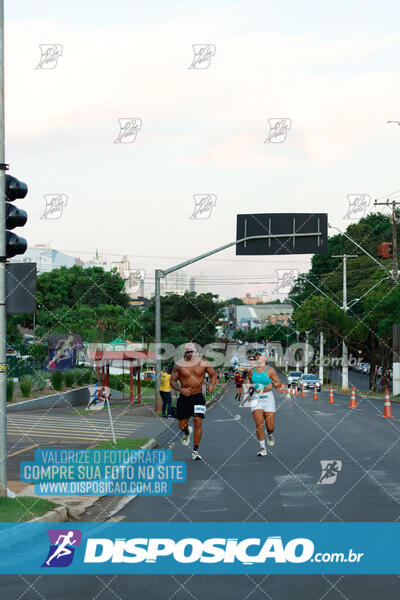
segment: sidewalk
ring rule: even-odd
[[[36,522],[59,522],[78,519],[102,497],[100,496],[36,496],[33,484],[26,483],[19,480],[19,470],[21,462],[34,461],[34,451],[43,446],[47,448],[89,448],[95,446],[89,443],[51,442],[46,441],[38,434],[36,444],[31,443],[14,453],[9,453],[8,460],[8,471],[9,475],[8,488],[19,497],[36,497],[53,501],[59,506],[32,520]],[[124,423],[125,425],[131,423],[141,425],[133,437],[143,439],[142,448],[153,448],[157,446],[157,438],[168,428],[178,428],[178,423],[176,419],[165,419],[154,414],[154,408],[152,403],[130,405],[130,401],[118,401],[112,408],[112,417],[115,424]],[[64,415],[66,419],[75,420],[80,424],[80,407],[74,408],[58,408],[51,411],[51,417]],[[90,424],[91,419],[101,419],[108,423],[108,415],[106,410],[84,414],[83,425],[86,421]],[[228,384],[224,384],[220,392],[207,401],[207,407],[213,405],[228,388]],[[33,417],[40,420],[42,412],[44,419],[47,411],[42,411],[35,410]],[[29,438],[30,442],[34,441],[35,434],[30,432]],[[117,439],[123,439],[116,435]]]

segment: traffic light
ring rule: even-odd
[[[391,257],[391,246],[393,245],[389,242],[384,242],[379,245],[378,246],[377,251],[378,249],[378,257],[380,257],[386,259]]]
[[[11,175],[6,174],[5,189],[5,198],[6,202],[5,207],[6,213],[6,257],[11,258],[18,254],[24,254],[27,248],[27,241],[23,238],[15,234],[8,230],[24,226],[27,221],[27,213],[23,210],[10,203],[18,199],[22,199],[27,195],[28,189],[27,185]]]

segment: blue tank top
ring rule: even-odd
[[[263,390],[268,384],[273,382],[269,376],[268,377],[267,371],[268,367],[266,367],[265,371],[261,372],[257,372],[254,368],[251,378],[252,383],[256,385],[254,386],[259,390]]]

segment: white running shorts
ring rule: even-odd
[[[270,392],[265,392],[261,394],[253,394],[253,401],[257,399],[257,403],[255,402],[251,409],[252,413],[255,410],[262,410],[265,412],[276,412],[275,401],[274,395],[271,390]]]

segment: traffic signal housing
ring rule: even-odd
[[[9,230],[24,226],[27,221],[27,212],[10,203],[23,198],[27,195],[28,188],[25,183],[10,175],[6,174],[5,190],[6,239],[6,258],[10,258],[20,254],[24,254],[27,248],[27,243],[26,239],[17,235]]]
[[[391,252],[391,248],[392,244],[389,242],[384,242],[377,246],[378,253],[378,257],[385,259],[389,258],[392,256]]]

